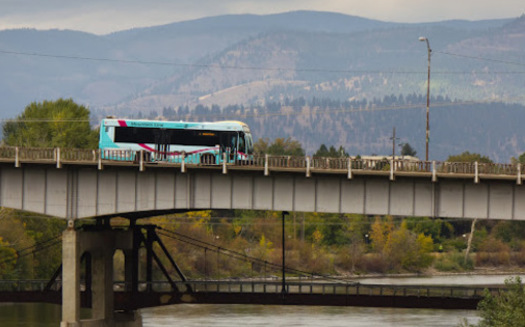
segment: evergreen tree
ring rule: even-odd
[[[417,152],[413,149],[409,143],[404,143],[401,150],[401,155],[404,156],[416,156]]]
[[[345,151],[344,147],[340,146],[337,150],[334,146],[330,146],[330,148],[327,148],[325,144],[322,144],[319,149],[315,152],[313,156],[316,157],[328,157],[332,158],[347,157],[348,153]]]

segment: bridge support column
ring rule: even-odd
[[[92,253],[92,300],[92,318],[98,320],[104,320],[108,321],[113,319],[114,304],[113,289],[113,253],[103,250]]]
[[[115,312],[114,304],[113,273],[113,256],[116,249],[121,249],[125,251],[133,250],[133,230],[128,231],[107,229],[75,230],[71,221],[63,234],[62,307],[62,318],[61,327],[142,327],[142,320],[139,313],[135,311],[123,312]],[[80,315],[81,299],[80,260],[83,253],[90,253],[91,270],[85,273],[91,278],[91,290],[86,282],[86,292],[91,292],[91,300],[92,314],[91,319],[81,320]]]
[[[62,272],[62,318],[61,327],[76,327],[80,326],[79,319],[80,321],[80,243],[78,233],[68,221],[68,227],[63,233],[62,241],[63,245],[62,256]]]

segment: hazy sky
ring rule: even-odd
[[[225,14],[264,14],[303,10],[329,11],[386,21],[403,22],[424,22],[457,19],[473,20],[517,17],[525,13],[525,0],[520,0],[0,0],[0,29],[31,27],[42,29],[71,29],[100,34],[137,27],[151,26]]]

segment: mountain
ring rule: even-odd
[[[100,36],[74,31],[54,30],[40,31],[32,29],[8,30],[0,31],[0,68],[4,78],[0,79],[0,96],[3,100],[0,118],[16,115],[30,102],[61,97],[72,97],[78,102],[97,108],[105,105],[118,103],[133,97],[160,79],[183,72],[185,68],[202,58],[221,51],[241,41],[269,31],[282,30],[296,30],[334,32],[340,30],[355,31],[388,26],[392,24],[361,18],[331,13],[302,12],[262,16],[248,15],[220,16],[147,28],[134,29]]]
[[[476,21],[450,21],[415,24],[391,23],[333,13],[299,11],[272,15],[226,15],[145,28],[140,28],[99,36],[81,32],[58,30],[40,31],[29,29],[0,31],[0,118],[15,117],[29,102],[64,97],[89,106],[97,115],[113,114],[122,116],[155,115],[169,108],[219,105],[223,108],[233,105],[258,108],[259,121],[253,121],[260,136],[265,136],[265,116],[272,104],[294,100],[367,101],[369,105],[388,98],[426,95],[427,67],[427,46],[417,40],[422,35],[428,38],[432,49],[431,72],[431,96],[445,98],[461,103],[465,101],[525,104],[523,95],[525,52],[525,18]],[[371,112],[366,122],[374,122],[360,141],[372,144],[368,147],[356,144],[355,150],[362,154],[387,152],[393,118],[388,119],[380,112]],[[267,136],[297,136],[311,152],[322,142],[352,142],[358,137],[352,133],[344,133],[345,137],[310,138],[303,130],[308,130],[308,124],[289,121],[296,129],[283,127],[283,134],[273,133]],[[523,148],[519,130],[508,130],[505,139],[512,139],[512,145],[503,150],[493,143],[487,151],[495,157],[504,158]],[[420,126],[420,115],[402,115],[406,121],[406,126]],[[498,114],[486,110],[479,119],[498,120]],[[349,127],[326,122],[335,133]],[[447,155],[446,145],[441,145],[440,159]],[[419,142],[417,137],[410,132],[409,142]],[[466,149],[483,148],[479,142]],[[314,131],[324,136],[322,126]],[[350,120],[345,124],[355,127],[357,123]],[[442,126],[444,133],[449,135],[447,126]],[[329,119],[346,120],[336,115]],[[461,149],[462,145],[448,148]]]
[[[451,22],[442,24],[412,25],[405,24],[348,33],[282,30],[270,31],[241,41],[217,53],[203,57],[194,65],[183,71],[155,84],[128,102],[122,103],[123,107],[144,110],[149,107],[167,106],[171,102],[195,105],[199,103],[208,105],[215,104],[225,105],[237,103],[247,104],[286,97],[325,97],[342,99],[383,97],[392,94],[407,94],[425,92],[427,60],[425,45],[417,41],[421,34],[431,40],[432,54],[432,92],[458,99],[480,100],[497,99],[502,101],[523,102],[521,84],[522,76],[516,73],[516,65],[503,62],[515,63],[522,61],[525,42],[516,42],[520,39],[525,40],[525,29],[519,27],[522,19],[496,28],[458,29],[458,22]],[[472,60],[482,58],[502,58],[494,61]]]
[[[28,29],[0,31],[0,69],[5,77],[0,80],[0,95],[3,100],[0,118],[16,115],[30,102],[61,97],[70,97],[95,109],[120,104],[127,105],[132,101],[143,103],[141,110],[155,103],[157,110],[165,106],[177,106],[181,104],[195,104],[200,97],[223,92],[231,94],[230,88],[241,90],[235,81],[254,82],[263,93],[252,91],[255,95],[231,100],[229,95],[223,101],[242,101],[246,98],[265,99],[268,86],[259,86],[267,75],[280,81],[269,83],[283,86],[280,80],[292,74],[261,74],[262,70],[220,69],[212,75],[226,73],[233,80],[223,85],[220,76],[213,79],[214,87],[199,88],[194,85],[184,85],[193,75],[196,83],[210,73],[203,65],[240,64],[256,67],[342,70],[357,69],[382,70],[392,71],[408,65],[411,71],[417,68],[410,63],[419,62],[418,70],[423,71],[425,62],[423,45],[415,41],[420,34],[427,35],[436,49],[480,35],[496,33],[513,20],[463,21],[451,21],[421,24],[396,24],[334,13],[300,11],[287,13],[261,16],[253,15],[232,15],[213,17],[147,28],[134,29],[100,36],[79,32],[58,30],[42,31]],[[302,90],[303,81],[332,83],[333,77],[340,78],[343,74],[303,72],[292,73],[301,79],[290,85],[296,90]],[[297,61],[285,63],[267,55],[271,46],[275,58],[285,51],[298,53],[294,57]],[[238,60],[224,58],[235,56],[235,51],[244,51],[250,58],[240,55]],[[399,55],[409,49],[411,53],[409,57]],[[163,90],[168,90],[175,93],[157,94]],[[254,77],[242,77],[255,71]],[[367,96],[376,92],[370,88]],[[265,59],[265,67],[259,65]],[[73,59],[82,57],[92,60]],[[275,91],[268,91],[275,96]]]

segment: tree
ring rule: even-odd
[[[403,221],[400,226],[395,226],[392,217],[387,216],[384,222],[377,218],[371,227],[370,236],[372,243],[372,247],[375,252],[380,254],[382,259],[390,271],[398,271],[402,269],[409,271],[420,271],[424,268],[427,268],[432,263],[433,259],[430,254],[433,248],[433,241],[431,237],[427,236],[422,233],[416,234],[409,230],[407,222]]]
[[[315,152],[313,156],[316,157],[330,157],[332,158],[347,157],[348,155],[345,150],[344,147],[340,146],[339,149],[336,150],[334,146],[330,146],[329,150],[324,143],[322,144],[319,149]]]
[[[491,159],[486,156],[482,156],[481,154],[475,153],[471,153],[468,151],[466,151],[458,155],[450,155],[446,161],[451,162],[468,162],[472,163],[478,161],[476,162],[483,163],[494,163]]]
[[[0,279],[8,279],[13,278],[15,265],[17,260],[17,251],[13,248],[12,248],[8,242],[4,241],[0,235]]]
[[[496,327],[519,326],[525,326],[525,289],[519,276],[514,278],[510,278],[505,281],[507,288],[507,292],[501,292],[496,296],[492,295],[490,292],[486,291],[485,296],[478,306],[482,320],[476,325],[469,324],[465,319],[461,326],[467,327]]]
[[[401,150],[401,155],[404,156],[416,156],[417,152],[413,149],[409,143],[403,143]]]
[[[288,137],[287,139],[281,138],[276,138],[272,144],[269,144],[269,140],[266,138],[262,138],[257,141],[254,145],[255,152],[259,154],[280,155],[302,156],[306,155],[304,150],[299,142]]]
[[[90,113],[86,107],[74,103],[72,99],[59,99],[55,101],[45,101],[38,103],[34,102],[25,108],[24,112],[13,121],[8,122],[3,125],[3,139],[6,145],[12,146],[31,147],[50,147],[73,148],[89,148],[93,149],[97,147],[97,132],[91,128],[89,121]]]
[[[12,266],[12,274],[8,277],[13,278],[29,279],[34,278],[34,264],[32,256],[25,255],[20,257],[19,258],[18,253],[29,254],[23,250],[26,249],[31,249],[35,244],[35,240],[27,233],[26,224],[20,219],[16,215],[14,210],[2,208],[0,211],[0,237],[4,245],[0,245],[0,247],[6,246],[9,248],[14,249],[17,255],[13,257],[7,256],[9,259]],[[40,259],[44,260],[47,258],[42,258]]]
[[[517,159],[514,157],[511,158],[511,163],[515,164],[519,163],[521,164],[525,164],[525,152],[521,154]]]
[[[378,215],[371,227],[370,238],[372,243],[372,247],[375,251],[379,253],[383,253],[385,247],[387,242],[390,235],[394,229],[394,224],[393,220],[391,216],[386,217],[385,221],[381,220],[381,219]]]
[[[313,156],[316,157],[328,157],[329,151],[325,144],[322,144],[319,149],[315,152]]]
[[[518,161],[521,163],[525,163],[525,153],[523,153],[518,157]]]

